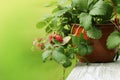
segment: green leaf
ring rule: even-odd
[[[86,42],[84,38],[82,33],[81,32],[80,36],[78,36],[72,35],[72,40],[73,44],[77,46],[78,47],[81,43],[85,43]]]
[[[117,13],[120,14],[120,6],[117,6],[116,9],[117,9]],[[120,4],[119,3],[119,5],[120,5]]]
[[[47,33],[51,33],[52,31],[52,30],[49,26],[48,27],[47,26],[45,30]]]
[[[93,27],[87,31],[87,36],[93,39],[100,39],[102,36],[102,34],[101,30],[95,27]]]
[[[56,10],[56,11],[54,15],[56,16],[60,16],[66,13],[69,9],[70,8],[64,8],[61,10]]]
[[[68,58],[73,59],[74,57],[74,52],[75,54],[74,49],[74,47],[70,45],[68,45],[65,52],[67,52],[65,54]]]
[[[98,0],[88,0],[88,7],[90,11]]]
[[[94,0],[88,0],[88,5],[91,5],[92,4]]]
[[[87,13],[81,13],[79,17],[80,23],[80,25],[84,27],[86,31],[87,30],[90,29],[92,26],[92,16]]]
[[[120,43],[120,33],[117,31],[113,31],[115,32],[111,33],[107,40],[107,45],[108,49],[113,49],[119,45]]]
[[[50,7],[58,4],[57,3],[56,1],[52,1],[50,2],[46,4],[45,3],[45,7]]]
[[[79,40],[81,42],[85,42],[84,35],[83,33],[80,33]]]
[[[91,6],[91,5],[95,5],[93,4],[97,1],[95,0],[72,0],[72,6],[75,8],[81,10],[79,11],[83,11],[87,12]]]
[[[120,2],[120,0],[111,0],[114,4],[115,6],[119,6]]]
[[[64,53],[64,47],[63,46],[59,46],[54,49],[59,52]]]
[[[54,47],[51,43],[47,42],[49,43],[45,44],[45,49],[49,50],[50,49]]]
[[[93,47],[89,45],[87,47],[87,55],[91,54],[93,50]]]
[[[70,66],[71,66],[72,62],[70,60],[66,60],[66,61],[67,62],[63,63],[63,67],[66,68]]]
[[[59,23],[60,18],[53,18],[50,22],[46,27],[46,32],[48,32],[48,33],[52,31],[55,31],[61,28],[60,24]]]
[[[63,5],[69,1],[70,0],[58,0],[59,5]]]
[[[113,8],[109,3],[102,0],[99,0],[93,7],[90,11],[89,14],[95,16],[103,16],[103,18],[105,18],[109,19],[111,17],[113,10]]]
[[[53,16],[49,14],[48,14],[44,16],[43,15],[42,21],[44,21],[48,22],[48,23],[52,20]]]
[[[57,24],[59,20],[59,18],[54,18],[51,22],[50,27],[52,28],[54,28],[52,27],[57,28]]]
[[[87,52],[87,47],[84,45],[79,45],[78,50],[78,54],[82,55],[80,56],[85,56]]]
[[[51,55],[52,51],[53,50],[46,50],[46,51],[42,53],[42,58],[44,62],[50,55]]]
[[[55,61],[62,64],[66,62],[67,57],[62,53],[56,50],[54,50],[52,56]]]
[[[53,9],[52,12],[53,14],[57,12],[58,11],[59,11],[58,7],[57,7]]]
[[[87,11],[88,7],[88,0],[72,0],[72,6],[82,11]]]
[[[78,37],[74,35],[72,37],[72,41],[74,45],[79,45],[80,44],[79,37]]]
[[[44,21],[39,21],[41,22],[37,23],[36,27],[40,29],[46,26],[48,24]]]

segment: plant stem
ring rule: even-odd
[[[119,29],[120,24],[119,26],[117,25],[115,25],[117,24],[112,21],[109,22],[112,22],[112,25],[113,23],[115,27],[118,32],[120,32],[120,27]]]
[[[71,29],[71,32],[70,33],[72,34],[74,26],[76,25],[74,23]]]
[[[115,18],[117,18],[117,11],[114,4],[112,0],[109,1],[112,3],[112,8],[113,6]]]
[[[55,75],[60,69],[60,64],[55,71],[53,75],[50,79],[50,80],[54,80]]]
[[[66,68],[63,68],[63,80],[65,80],[65,76]]]

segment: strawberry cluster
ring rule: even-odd
[[[50,33],[49,39],[50,43],[54,43],[54,39],[55,40],[58,42],[62,43],[63,41],[63,37],[59,34],[52,33],[51,35]]]
[[[42,42],[43,40],[43,38],[35,38],[35,41],[34,39],[33,44],[36,48],[36,49],[40,50],[38,49],[42,49],[43,50],[45,46],[44,47],[44,42]]]

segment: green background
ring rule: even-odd
[[[0,80],[60,80],[62,76],[62,74],[63,68],[54,62],[51,62],[43,63],[41,59],[41,52],[37,51],[34,51],[34,53],[31,49],[32,45],[32,41],[33,41],[35,37],[40,37],[44,36],[44,31],[36,28],[36,24],[44,14],[48,13],[53,9],[49,8],[45,8],[44,5],[52,0],[0,0]],[[71,69],[69,68],[66,75],[67,76]]]

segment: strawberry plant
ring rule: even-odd
[[[43,17],[40,22],[37,23],[37,28],[41,29],[42,28],[44,27],[46,32],[49,35],[43,40],[36,40],[37,42],[33,45],[41,48],[39,49],[43,50],[42,58],[45,63],[48,60],[53,60],[60,64],[64,67],[66,68],[72,65],[72,59],[73,59],[78,55],[79,55],[84,58],[86,58],[83,56],[89,55],[91,54],[93,50],[93,46],[91,44],[90,39],[97,39],[97,40],[101,38],[103,34],[100,28],[95,25],[102,24],[111,23],[115,25],[115,30],[109,36],[106,44],[109,50],[110,49],[114,49],[116,48],[118,53],[120,54],[120,27],[119,20],[117,16],[117,15],[120,11],[119,10],[120,1],[108,0],[60,0],[57,1],[52,3],[48,5],[47,6],[47,7],[52,5],[54,8],[51,14]],[[79,25],[76,30],[76,31],[74,31],[74,27],[75,25]],[[78,36],[78,31],[80,31],[79,35]],[[38,42],[41,45],[38,46]],[[115,19],[113,22],[113,18]]]

